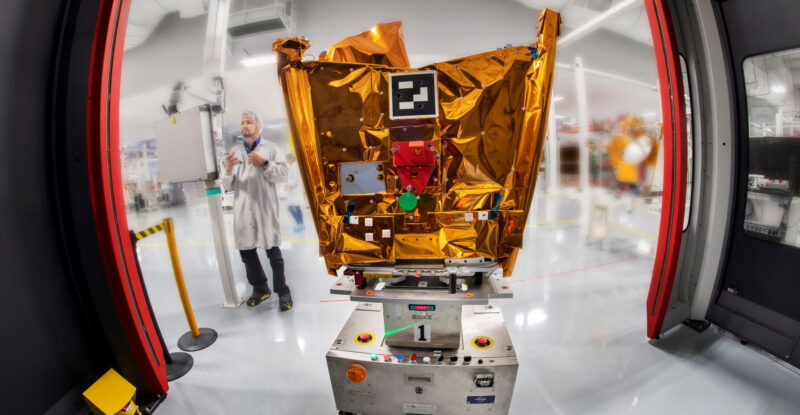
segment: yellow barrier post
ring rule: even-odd
[[[148,309],[154,317],[153,321],[163,353],[167,376],[167,381],[172,381],[181,377],[190,371],[193,366],[193,358],[188,353],[182,352],[170,352],[165,342],[157,320],[153,311],[145,281],[142,274],[142,271],[138,255],[134,256],[136,268],[140,283],[144,292]],[[139,232],[129,231],[129,235],[132,245],[136,248],[139,241],[156,233],[163,231],[163,225],[160,223],[151,227],[145,229]]]
[[[209,328],[198,328],[186,287],[179,259],[177,246],[174,235],[174,226],[172,218],[167,218],[161,223],[167,238],[167,242],[177,287],[187,320],[190,327],[190,331],[181,336],[178,342],[179,348],[185,351],[195,351],[203,349],[214,343],[217,338],[217,332]]]

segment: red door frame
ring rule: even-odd
[[[685,104],[683,82],[674,27],[666,0],[645,0],[645,5],[651,30],[658,69],[663,121],[664,177],[661,216],[656,254],[647,301],[647,337],[656,339],[660,334],[672,291],[680,252],[686,197],[687,137]]]
[[[93,46],[88,93],[88,165],[96,229],[108,280],[119,316],[140,369],[152,391],[156,393],[166,393],[168,389],[165,367],[153,321],[146,304],[142,288],[136,275],[135,254],[129,238],[122,184],[119,142],[119,96],[121,68],[125,34],[131,0],[103,0],[99,10]],[[665,0],[645,0],[645,6],[650,24],[658,68],[663,119],[664,155],[664,184],[658,244],[647,302],[647,337],[654,338],[659,336],[672,291],[681,243],[686,191],[686,123],[684,94],[674,29]]]
[[[119,138],[119,98],[121,67],[130,0],[101,0],[95,30],[90,67],[87,113],[87,139],[88,165],[94,220],[103,263],[117,313],[138,366],[152,393],[163,394],[168,390],[164,358],[157,334],[137,272],[134,253],[128,230],[123,192]]]

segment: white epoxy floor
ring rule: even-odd
[[[554,223],[546,223],[547,197],[537,197],[536,219],[531,219],[514,275],[510,280],[515,298],[499,302],[521,361],[510,414],[796,414],[800,413],[800,373],[774,361],[713,327],[700,334],[682,325],[653,343],[645,337],[645,303],[653,259],[658,213],[639,202],[611,209],[607,240],[604,245],[579,243],[578,202],[562,196],[557,202],[558,214]],[[333,280],[324,271],[311,225],[303,234],[292,234],[289,213],[281,211],[287,279],[293,293],[295,308],[279,314],[275,297],[257,307],[221,308],[222,294],[207,215],[202,205],[139,214],[129,213],[129,224],[136,230],[156,223],[168,215],[174,217],[183,271],[199,326],[217,329],[220,338],[210,348],[192,353],[196,365],[186,376],[170,383],[170,392],[156,414],[336,414],[324,355],[355,305],[327,292]],[[177,339],[188,330],[175,286],[163,232],[140,242],[138,251],[154,310],[170,350],[177,351]],[[235,273],[245,291],[246,278],[237,252],[230,247]],[[269,266],[262,251],[262,261],[269,277]],[[231,216],[225,217],[230,230]]]

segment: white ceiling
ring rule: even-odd
[[[562,34],[566,35],[572,30],[584,24],[594,17],[610,8],[623,2],[625,0],[516,0],[523,4],[537,10],[548,8],[560,12],[564,23]],[[648,45],[652,46],[652,39],[648,20],[642,2],[640,4],[629,7],[604,21],[599,27]]]
[[[311,43],[310,53],[317,54],[342,38],[367,30],[376,23],[397,20],[403,21],[406,45],[412,65],[417,66],[513,44],[527,44],[534,41],[537,18],[541,5],[562,6],[564,33],[597,14],[591,8],[605,5],[606,0],[576,0],[564,5],[565,1],[495,0],[409,0],[402,2],[382,0],[350,0],[328,1],[298,0],[296,4],[297,34],[306,36]],[[121,131],[123,143],[132,143],[153,137],[152,122],[165,116],[160,106],[168,101],[171,88],[179,80],[202,89],[202,54],[205,32],[205,17],[182,18],[176,13],[163,18],[144,42],[127,50],[123,62],[121,114]],[[616,74],[648,84],[656,84],[655,62],[652,48],[641,34],[640,21],[646,22],[646,16],[641,16],[641,6],[628,8],[629,17],[620,16],[619,27],[604,28],[558,51],[558,61],[571,64],[576,56],[582,57],[586,67]],[[245,109],[255,109],[270,123],[282,123],[285,119],[285,111],[274,64],[244,69],[229,51],[228,69],[224,75],[227,100],[226,124],[238,125],[238,113]],[[658,112],[658,92],[624,82],[586,75],[590,118],[609,118],[628,112]],[[553,95],[564,97],[555,107],[557,115],[575,116],[574,80],[572,71],[557,69]],[[274,38],[287,35],[276,31],[257,39],[267,47]],[[132,15],[140,3],[153,0],[137,0],[132,3]],[[174,0],[199,4],[205,0]]]

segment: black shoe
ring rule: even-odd
[[[279,302],[279,309],[281,312],[290,310],[293,306],[293,302],[290,297],[289,299],[281,300]]]
[[[253,293],[247,301],[247,305],[251,307],[255,306],[266,300],[270,297],[271,293],[269,291],[261,293],[257,292],[254,291]]]

